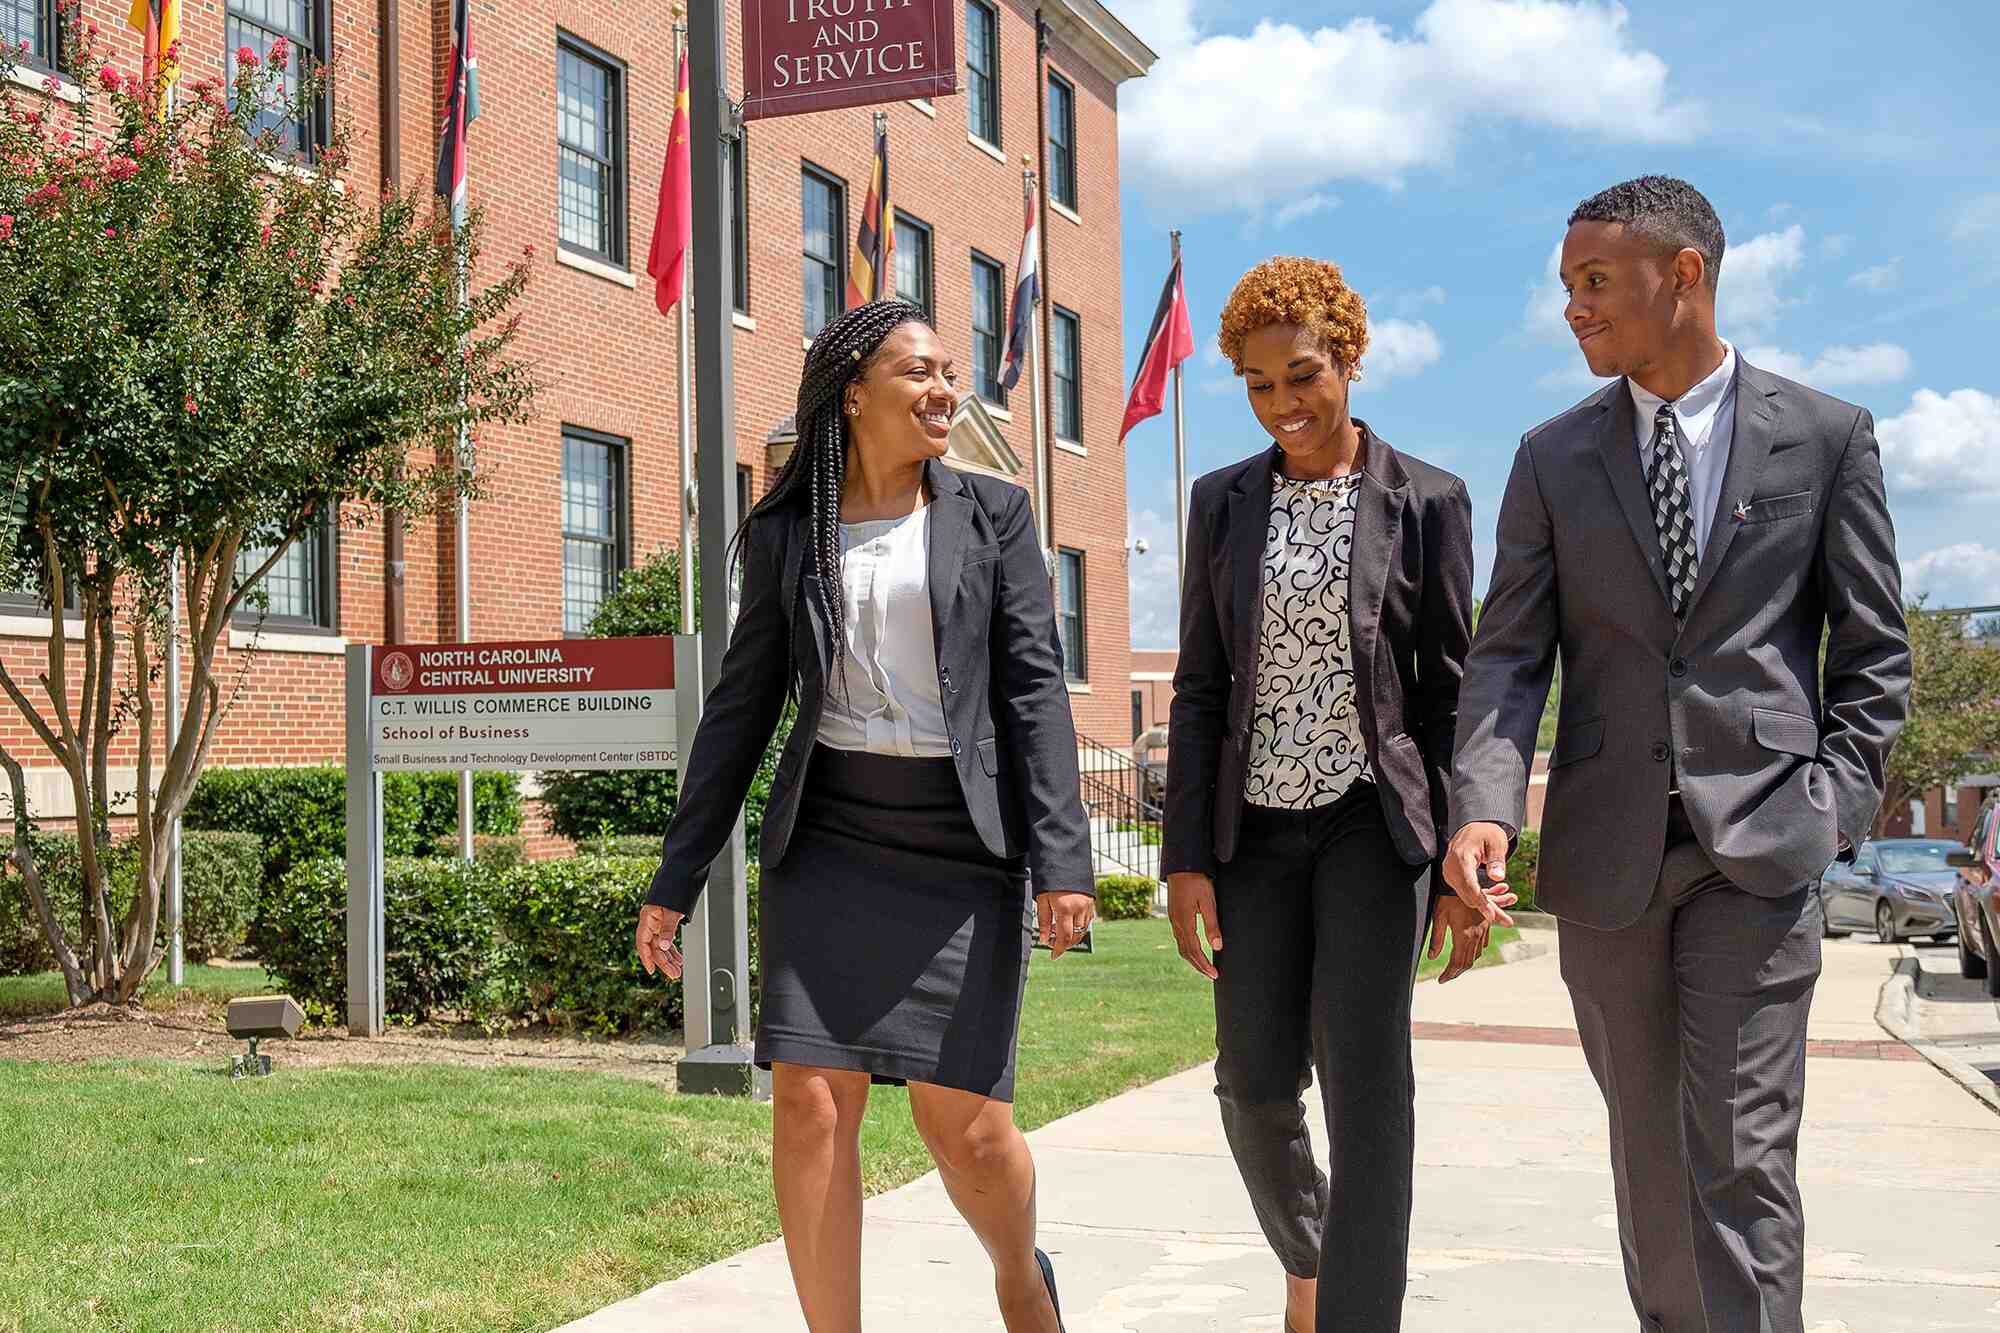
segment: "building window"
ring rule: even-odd
[[[750,276],[749,237],[747,225],[747,201],[749,193],[747,171],[747,132],[740,131],[727,142],[727,170],[734,264],[733,287],[733,306],[736,311],[746,315],[750,314]]]
[[[279,134],[284,151],[303,158],[326,143],[327,113],[323,105],[312,108],[303,120],[288,120],[299,89],[307,55],[324,60],[321,36],[325,26],[320,0],[226,0],[225,49],[227,79],[233,101],[237,72],[236,51],[247,47],[262,60],[276,41],[283,38],[296,54],[282,72],[277,90],[283,95],[261,111],[250,127],[254,135],[270,130]],[[13,5],[22,0],[0,0]]]
[[[1073,87],[1059,76],[1050,73],[1048,86],[1049,186],[1052,200],[1074,211],[1077,206],[1077,185],[1075,95]]]
[[[999,264],[975,253],[972,259],[972,343],[975,392],[986,401],[1005,407],[1006,395],[1000,381],[1006,310],[1004,268]]]
[[[981,0],[968,0],[966,7],[966,44],[968,127],[970,134],[997,148],[1001,146],[999,107],[999,20],[997,10]]]
[[[1059,550],[1058,569],[1058,627],[1065,676],[1068,680],[1082,682],[1087,680],[1087,659],[1085,635],[1084,552],[1064,548]]]
[[[1135,743],[1144,732],[1144,692],[1134,689],[1131,693],[1131,718],[1132,738]]]
[[[56,0],[0,0],[0,40],[18,53],[24,43],[27,51],[19,56],[20,63],[41,70],[53,70],[56,63],[58,20]]]
[[[335,565],[334,524],[322,522],[290,544],[264,576],[261,584],[239,604],[238,619],[274,627],[331,630],[335,628],[333,573]],[[238,554],[236,578],[247,581],[270,558],[272,546],[242,548]]]
[[[1052,311],[1050,331],[1050,362],[1053,380],[1051,425],[1057,438],[1079,443],[1082,439],[1080,399],[1080,341],[1078,316],[1056,306]]]
[[[934,321],[932,230],[928,225],[898,211],[895,223],[894,275],[896,297],[922,308]]]
[[[624,64],[565,34],[558,39],[557,110],[559,173],[559,241],[564,247],[617,266],[626,264]]]
[[[627,559],[624,484],[626,441],[573,427],[563,428],[562,489],[563,591],[563,627],[565,634],[584,634],[602,602],[614,591]]]
[[[805,167],[801,177],[803,313],[805,337],[813,338],[844,309],[845,269],[844,238],[846,234],[844,183],[811,167]]]
[[[748,465],[738,464],[735,472],[737,512],[736,516],[739,523],[749,512],[752,506],[753,478],[753,469]]]

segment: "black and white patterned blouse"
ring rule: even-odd
[[[1356,500],[1361,473],[1310,482],[1276,475],[1264,556],[1255,702],[1245,793],[1247,802],[1264,807],[1306,809],[1330,804],[1369,772],[1357,701],[1348,595]]]

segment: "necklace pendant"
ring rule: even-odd
[[[1741,500],[1734,509],[1734,516],[1738,522],[1747,521],[1750,516],[1750,502],[1746,500]]]

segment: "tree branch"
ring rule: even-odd
[[[14,817],[14,838],[9,858],[21,874],[45,939],[49,944],[62,974],[71,1007],[77,1007],[89,1001],[92,991],[79,962],[49,904],[39,871],[34,862],[30,837],[32,827],[22,766],[9,750],[0,745],[0,766],[5,768],[10,782]]]

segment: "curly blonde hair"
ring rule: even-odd
[[[1241,376],[1244,341],[1253,331],[1275,324],[1296,324],[1316,334],[1352,380],[1360,379],[1360,363],[1369,338],[1364,299],[1347,285],[1338,265],[1330,261],[1281,255],[1259,263],[1240,279],[1221,313],[1218,348]]]

